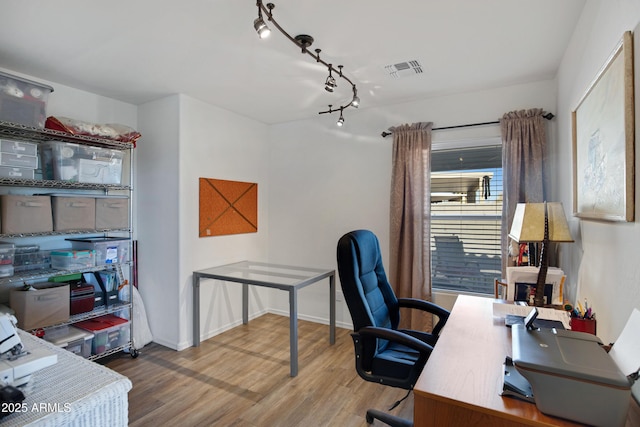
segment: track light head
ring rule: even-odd
[[[342,127],[344,124],[344,118],[342,113],[343,107],[341,107],[340,110],[340,116],[336,124],[338,127]]]
[[[262,12],[260,6],[260,1],[258,4],[258,16],[259,17],[254,20],[254,27],[256,31],[258,34],[259,38],[263,39],[268,37],[270,35],[271,31],[264,21],[262,16]]]
[[[356,108],[358,108],[360,103],[360,99],[357,95],[357,91],[354,85],[353,93],[353,97],[351,102],[350,105]]]
[[[329,92],[333,92],[337,85],[335,78],[332,75],[332,67],[330,63],[329,66],[329,74],[325,82],[325,90]]]
[[[258,34],[259,38],[263,39],[268,37],[270,35],[271,31],[264,21],[262,17],[258,17],[254,22],[254,27],[256,31]]]

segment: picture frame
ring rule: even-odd
[[[635,147],[633,53],[633,36],[631,31],[626,31],[622,38],[579,102],[572,114],[573,172],[573,215],[583,219],[634,222],[635,211],[634,169]]]

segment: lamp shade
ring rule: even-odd
[[[514,215],[509,237],[518,242],[542,242],[545,237],[545,204],[547,208],[548,228],[548,241],[553,242],[573,242],[563,208],[562,203],[558,202],[552,202],[548,203],[518,203]]]

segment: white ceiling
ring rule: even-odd
[[[0,67],[135,104],[139,104],[174,93],[181,93],[269,124],[314,117],[329,104],[343,105],[352,98],[347,83],[338,79],[339,88],[332,95],[323,90],[327,69],[300,50],[273,27],[271,38],[260,40],[252,27],[257,14],[256,0],[112,0],[107,2],[80,0],[0,0]],[[362,109],[431,97],[553,78],[586,0],[275,0],[274,18],[290,35],[309,34],[316,39],[311,49],[320,48],[322,59],[335,65],[344,64],[344,72],[357,86]],[[385,65],[418,59],[425,73],[393,79],[384,72]]]

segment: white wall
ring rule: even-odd
[[[391,137],[383,138],[379,134],[390,126],[423,121],[433,121],[436,127],[498,120],[505,112],[538,107],[556,113],[555,81],[539,82],[438,98],[374,109],[345,110],[345,125],[342,129],[335,126],[336,115],[271,126],[270,138],[269,201],[270,205],[269,238],[270,261],[320,267],[336,268],[335,256],[337,241],[345,233],[356,228],[369,228],[379,236],[385,264],[388,265],[390,176],[391,170]],[[306,288],[300,294],[300,317],[325,322],[328,316],[328,286],[313,285]],[[434,141],[445,141],[496,136],[500,135],[499,126],[493,125],[453,131],[434,131]],[[351,320],[346,305],[340,300],[337,309],[337,323],[350,328]],[[287,312],[287,300],[275,295],[270,304],[275,311]],[[451,301],[442,300],[445,305],[451,305]]]
[[[139,128],[144,137],[138,148],[138,186],[135,190],[140,193],[139,226],[140,285],[155,341],[175,349],[182,349],[192,344],[192,271],[246,259],[267,261],[268,215],[268,161],[267,126],[260,123],[182,95],[176,95],[141,106]],[[252,182],[258,183],[258,233],[199,238],[199,177]],[[241,309],[240,288],[237,284],[208,281],[201,282],[201,338],[205,339],[241,322]],[[266,310],[265,294],[254,290],[250,295],[250,312],[255,315]]]
[[[173,348],[177,348],[180,325],[185,322],[179,316],[179,248],[178,244],[179,164],[178,150],[179,132],[179,96],[172,96],[139,106],[139,130],[142,134],[135,151],[137,161],[135,174],[134,189],[138,202],[135,214],[138,219],[136,233],[138,240],[138,282],[154,341]]]
[[[636,246],[640,238],[640,227],[638,223],[640,200],[637,190],[640,186],[638,168],[640,156],[640,151],[636,142],[636,221],[631,223],[616,223],[579,220],[575,218],[569,222],[576,243],[561,245],[561,266],[568,275],[568,291],[572,301],[587,298],[597,314],[598,324],[597,328],[598,336],[606,342],[615,341],[634,307],[640,309],[640,256]],[[635,59],[636,141],[640,140],[640,25],[640,2],[633,0],[601,1],[589,0],[563,59],[558,75],[558,130],[556,151],[558,160],[557,177],[554,181],[554,189],[569,215],[572,211],[572,147],[570,115],[622,36],[623,31],[634,30]]]

